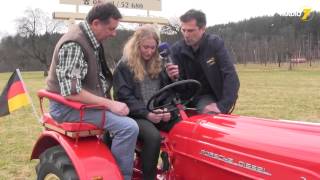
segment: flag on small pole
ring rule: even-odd
[[[16,110],[22,107],[31,103],[31,100],[27,92],[26,88],[22,79],[20,73],[19,69],[16,69],[9,79],[0,97],[0,117],[3,116],[7,115]]]

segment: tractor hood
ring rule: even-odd
[[[186,150],[191,157],[207,164],[223,168],[227,171],[243,174],[246,177],[257,179],[261,178],[264,179],[320,179],[320,124],[283,121],[232,115],[196,115],[176,125],[174,132],[170,133],[177,143],[179,142],[183,143],[188,147]],[[177,145],[177,151],[179,151],[179,146]]]

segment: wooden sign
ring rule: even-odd
[[[140,10],[148,10],[161,11],[161,0],[60,0],[60,3],[63,4],[82,5],[87,5],[91,6],[99,2],[108,2],[112,3],[119,8],[137,9]]]

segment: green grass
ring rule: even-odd
[[[311,68],[305,65],[300,65],[288,72],[288,66],[286,66],[279,68],[269,65],[266,67],[259,65],[246,65],[248,66],[241,65],[237,66],[241,84],[238,102],[234,113],[236,114],[261,117],[277,119],[285,119],[303,121],[320,122],[320,65],[318,64],[311,67]]]
[[[242,65],[237,65],[241,84],[239,97],[236,108],[234,112],[236,114],[277,119],[288,119],[301,121],[320,122],[320,65],[318,64],[310,68],[306,65],[301,65],[294,67],[293,71],[288,71],[288,65],[278,69],[275,65],[264,66],[251,64],[246,66]],[[35,173],[34,168],[37,162],[29,160],[33,145],[42,131],[42,128],[37,119],[33,116],[31,107],[27,107],[16,111],[10,115],[0,118],[0,180],[17,179],[15,180],[35,179]],[[44,86],[44,79],[41,72],[23,72],[22,75],[35,105],[38,111],[38,100],[36,96],[36,91]],[[0,76],[0,90],[2,90],[8,79],[11,73],[2,73]]]
[[[35,173],[34,168],[37,162],[35,161],[30,161],[30,157],[33,146],[37,138],[40,134],[42,130],[42,126],[38,122],[38,121],[33,115],[31,106],[27,106],[18,110],[14,112],[10,115],[4,117],[0,117],[0,180],[4,180],[13,179],[18,180],[31,179],[35,179]],[[26,84],[31,97],[32,98],[37,110],[38,110],[38,100],[36,96],[36,91],[44,86],[44,79],[42,76],[43,73],[37,72],[27,72],[22,74],[23,78]],[[0,90],[2,91],[11,73],[2,73],[0,76]]]

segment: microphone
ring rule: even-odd
[[[159,54],[162,60],[167,64],[174,64],[174,63],[171,57],[170,56],[170,51],[169,44],[166,42],[162,42],[164,43],[160,43],[159,47],[158,45]],[[176,76],[172,77],[174,78],[173,81],[175,81],[175,82],[179,80],[179,77]]]
[[[162,44],[161,42],[158,48],[160,57],[164,60],[165,63],[169,63],[173,64],[173,60],[171,59],[170,54],[169,44],[167,42],[163,42]]]

